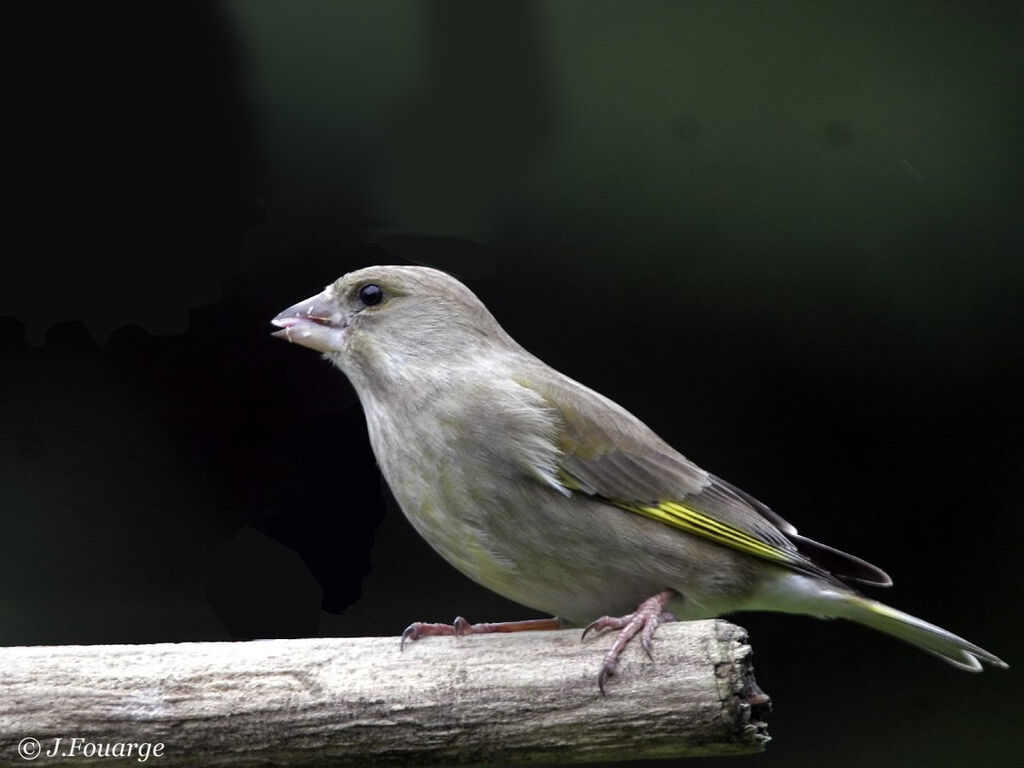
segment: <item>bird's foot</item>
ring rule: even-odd
[[[744,689],[743,694],[750,706],[750,716],[752,720],[761,721],[771,713],[772,709],[772,702],[770,697],[765,693],[760,688],[756,682],[751,671],[746,678],[744,682]]]
[[[452,624],[416,622],[409,625],[402,634],[400,648],[404,648],[405,641],[414,641],[427,636],[460,636],[470,634],[480,634],[506,632],[549,630],[561,629],[563,625],[562,620],[556,617],[548,619],[537,619],[507,622],[470,624],[464,617],[460,616],[455,618]]]
[[[589,631],[601,632],[611,629],[619,630],[617,637],[604,657],[598,679],[600,693],[605,694],[604,684],[615,672],[619,657],[631,639],[639,632],[642,647],[652,661],[651,640],[656,629],[660,624],[677,620],[675,615],[665,610],[666,605],[677,593],[669,588],[640,603],[635,612],[619,617],[605,616],[596,620],[585,628],[581,639],[585,639]]]

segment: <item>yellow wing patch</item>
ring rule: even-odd
[[[615,505],[717,543],[763,559],[792,566],[806,565],[805,560],[797,553],[784,550],[763,541],[741,530],[677,502],[660,502],[656,505],[631,504],[613,501]]]

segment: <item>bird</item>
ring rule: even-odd
[[[624,648],[637,636],[648,656],[656,628],[665,621],[710,618],[733,612],[762,610],[849,620],[897,637],[963,670],[979,672],[983,666],[1008,667],[1000,658],[955,634],[863,595],[861,585],[884,587],[893,583],[883,569],[805,536],[767,505],[689,460],[624,407],[544,363],[515,341],[468,286],[443,271],[423,266],[376,265],[353,271],[273,317],[274,336],[316,351],[345,374],[359,397],[376,461],[404,515],[435,551],[470,579],[507,598],[554,618],[484,624],[415,622],[403,633],[402,642],[432,635],[552,628],[568,624],[617,633],[599,668],[598,681],[602,694]]]

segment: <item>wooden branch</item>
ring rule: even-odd
[[[611,635],[581,643],[579,630],[425,638],[399,651],[398,637],[276,640],[254,642],[0,648],[0,765],[135,765],[147,761],[161,766],[413,766],[488,763],[578,762],[761,752],[769,737],[756,716],[768,708],[753,679],[745,630],[720,620],[663,624],[653,641],[654,663],[632,642],[602,697],[595,678]]]

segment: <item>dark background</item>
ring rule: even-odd
[[[775,700],[768,754],[744,760],[769,766],[1005,766],[1020,757],[1021,498],[1024,493],[1024,90],[1024,19],[1018,2],[541,3],[395,2],[289,4],[240,0],[232,3],[30,6],[8,16],[6,272],[0,288],[0,597],[3,645],[174,641],[317,635],[398,634],[411,620],[493,620],[536,615],[472,585],[430,552],[386,499],[354,394],[342,376],[309,351],[269,338],[269,318],[348,270],[375,263],[428,263],[461,276],[528,350],[633,410],[688,456],[774,506],[806,533],[886,567],[897,583],[882,599],[971,638],[1016,666],[972,677],[869,629],[773,614],[737,617],[751,631],[759,683]]]

